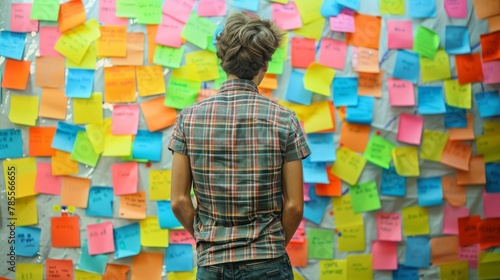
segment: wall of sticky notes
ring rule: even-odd
[[[243,11],[274,19],[288,34],[286,42],[275,52],[259,91],[297,113],[313,153],[304,162],[304,220],[287,249],[294,267],[295,279],[498,279],[500,272],[500,162],[500,3],[495,0],[183,0],[0,0],[0,159],[2,163],[0,201],[0,276],[15,279],[195,279],[196,263],[195,242],[174,217],[170,203],[171,153],[165,148],[179,110],[215,94],[226,77],[218,65],[213,41],[230,12]],[[17,256],[15,273],[8,261],[11,250]],[[17,224],[14,232],[8,226],[12,220]],[[16,240],[12,250],[8,240]]]

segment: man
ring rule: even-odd
[[[309,155],[310,151],[295,113],[260,95],[257,88],[266,73],[269,61],[282,40],[283,34],[271,21],[250,17],[242,13],[237,13],[230,16],[216,42],[217,55],[221,60],[221,66],[229,76],[216,95],[183,110],[177,118],[168,147],[173,153],[171,188],[171,205],[175,216],[196,240],[198,256],[197,279],[293,279],[292,269],[285,249],[301,221],[303,212],[303,184],[301,160]],[[192,182],[197,203],[196,210],[189,195]]]

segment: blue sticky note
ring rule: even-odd
[[[443,193],[442,186],[441,177],[430,177],[428,178],[417,178],[418,196],[418,204],[421,206],[430,206],[439,205],[443,203]]]
[[[78,126],[62,122],[58,122],[55,135],[52,142],[51,146],[52,148],[64,151],[70,153],[72,152],[78,131],[85,131],[85,128]]]
[[[330,182],[329,181],[326,168],[326,163],[322,162],[312,162],[310,157],[308,157],[302,161],[303,165],[303,172],[304,182],[307,183],[322,183],[326,184]]]
[[[406,193],[406,177],[401,176],[396,173],[395,167],[392,166],[387,169],[382,169],[381,190],[381,195],[405,197]]]
[[[15,239],[15,252],[17,256],[30,257],[34,257],[38,253],[39,249],[41,229],[40,228],[24,226],[20,226],[15,229],[16,238]]]
[[[403,265],[399,264],[398,263],[398,268],[392,272],[392,280],[419,280],[419,275],[418,268],[407,267]]]
[[[292,70],[289,80],[287,90],[284,98],[288,101],[308,106],[311,104],[313,93],[310,91],[305,89],[303,80],[305,74],[295,70]]]
[[[346,115],[346,120],[349,122],[365,124],[371,124],[373,117],[373,111],[374,97],[370,96],[358,96],[358,106],[347,106]]]
[[[259,1],[251,0],[233,0],[233,6],[236,7],[254,12],[256,12],[258,11]]]
[[[334,79],[332,84],[333,92],[333,100],[335,106],[354,106],[358,104],[358,93],[357,95],[358,87],[358,78],[345,78],[339,77]]]
[[[310,158],[311,162],[334,162],[336,159],[336,152],[334,148],[335,145],[334,140],[334,133],[316,133],[314,134],[309,134],[307,137],[307,141],[311,150],[311,154]]]
[[[360,0],[337,0],[337,3],[356,11],[358,11],[360,6]]]
[[[181,224],[175,216],[172,210],[170,201],[157,201],[157,209],[158,217],[160,228],[165,229],[170,229],[179,227],[183,226]]]
[[[69,68],[66,81],[66,89],[65,93],[67,97],[78,98],[90,98],[93,91],[94,75],[95,70],[83,69],[77,69]]]
[[[431,253],[430,244],[430,240],[428,236],[415,236],[413,237],[407,237],[406,244],[405,261],[404,265],[408,267],[426,268],[430,267],[430,259]]]
[[[418,86],[418,110],[419,114],[423,115],[428,114],[442,114],[446,112],[446,109],[442,87],[434,86]]]
[[[471,52],[471,49],[469,41],[469,35],[467,26],[453,26],[447,25],[445,31],[445,52],[449,54],[466,54]]]
[[[500,163],[488,163],[485,165],[486,179],[486,192],[489,193],[500,193]]]
[[[146,159],[152,161],[160,161],[161,157],[162,149],[162,136],[163,136],[162,132],[150,132],[146,130],[138,130],[133,142],[132,153],[132,157],[138,159]]]
[[[445,128],[463,128],[467,127],[467,119],[466,110],[464,109],[445,105],[446,107],[446,111],[444,114],[444,124]]]
[[[343,6],[339,4],[338,4],[337,0],[324,0],[320,10],[321,15],[326,18],[332,17],[333,16],[337,16],[343,8]]]
[[[17,60],[21,60],[25,49],[26,33],[21,33],[5,31],[0,31],[0,56]]]
[[[492,91],[480,92],[475,94],[475,98],[479,113],[480,116],[484,118],[487,117],[500,116],[500,99],[499,90]]]
[[[115,250],[114,255],[115,259],[133,256],[139,254],[141,249],[140,240],[140,231],[139,222],[131,224],[116,228],[113,229]]]
[[[395,64],[392,76],[396,78],[412,82],[412,83],[416,84],[418,81],[420,69],[419,54],[403,50],[398,50]]]
[[[0,159],[11,158],[18,158],[23,157],[23,148],[22,135],[21,130],[17,129],[0,129]]]
[[[308,220],[316,224],[320,224],[323,218],[325,210],[331,201],[331,197],[323,196],[316,196],[316,190],[314,185],[310,185],[308,194],[310,199],[309,201],[304,202],[304,212],[303,217]]]
[[[166,272],[171,272],[192,271],[194,267],[193,260],[193,246],[190,244],[170,244],[166,249],[165,254],[164,263],[166,267]]]
[[[106,267],[108,259],[108,255],[106,254],[88,255],[88,244],[87,239],[85,239],[81,248],[81,252],[79,260],[76,267],[77,269],[99,274],[104,274]]]
[[[104,187],[92,186],[89,191],[88,204],[86,210],[86,215],[88,216],[109,217],[113,217],[113,202],[114,198],[113,189],[112,187]]]
[[[409,9],[410,17],[413,18],[423,18],[436,17],[436,5],[435,0],[412,0],[410,1],[409,2]]]

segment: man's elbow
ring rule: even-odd
[[[294,216],[298,216],[303,217],[304,205],[303,203],[289,203],[285,205],[285,209],[286,208],[288,213]]]
[[[186,203],[186,199],[182,197],[178,197],[180,198],[172,198],[170,202],[171,202],[171,206],[172,212],[176,215],[180,214],[183,210],[181,210],[185,208],[182,206]]]

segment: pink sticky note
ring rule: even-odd
[[[310,185],[309,183],[303,183],[303,189],[304,201],[310,201],[309,193]]]
[[[328,38],[323,38],[320,45],[319,63],[326,66],[337,69],[342,70],[344,69],[345,65],[347,51],[347,47],[346,42]]]
[[[128,162],[126,163],[122,163],[112,164],[112,181],[114,193],[116,195],[120,195],[137,193],[138,181],[138,166],[137,162]]]
[[[18,3],[16,4],[12,4],[11,9],[11,16],[10,27],[11,25],[10,31],[15,32],[27,32],[38,31],[39,21],[37,20],[31,20],[30,17],[32,6],[32,4],[24,4]]]
[[[401,226],[401,215],[398,213],[381,212],[377,212],[376,216],[377,228],[377,232],[378,240],[385,241],[402,241]]]
[[[166,0],[163,5],[162,10],[163,14],[174,18],[184,23],[186,23],[188,20],[196,0]]]
[[[458,235],[459,231],[458,230],[458,218],[463,217],[469,216],[469,208],[465,207],[454,207],[450,205],[447,204],[444,209],[443,220],[443,234],[449,234]]]
[[[459,259],[468,261],[470,270],[471,269],[477,269],[478,263],[479,244],[474,244],[474,245],[463,247],[459,247]]]
[[[467,0],[444,0],[444,7],[448,15],[448,17],[453,18],[466,18],[468,13]]]
[[[390,49],[413,49],[413,34],[412,21],[408,20],[387,20],[388,47]]]
[[[373,256],[372,260],[372,264],[373,270],[397,270],[397,243],[388,241],[372,241],[372,254]]]
[[[112,115],[112,134],[117,135],[133,135],[137,134],[138,127],[139,121],[140,108],[138,104],[133,104],[131,105],[114,105]]]
[[[482,62],[482,66],[484,78],[484,83],[487,84],[493,84],[500,83],[500,60],[494,60],[496,61],[486,62]]]
[[[157,34],[156,32],[155,42],[158,44],[175,48],[179,48],[182,44],[181,33],[183,29],[185,24],[167,15],[163,14],[162,19],[162,23],[158,27]]]
[[[226,1],[224,0],[199,0],[198,4],[197,9],[198,16],[203,16],[207,17],[216,16],[222,16],[226,15]]]
[[[290,2],[284,5],[277,3],[271,3],[272,9],[272,16],[274,20],[282,29],[287,30],[296,29],[302,27],[302,21],[298,10],[294,2]]]
[[[102,222],[104,223],[92,224],[87,225],[87,229],[88,251],[89,255],[94,255],[99,254],[110,253],[115,251],[114,243],[113,230],[113,226],[112,222]]]
[[[191,236],[187,230],[169,230],[169,243],[174,244],[188,244],[195,245],[195,241],[193,237]]]
[[[345,32],[351,33],[355,32],[355,30],[354,11],[345,8],[335,17],[330,17],[330,28],[332,31]]]
[[[416,145],[420,145],[422,133],[424,118],[422,117],[405,113],[401,113],[399,119],[399,124],[398,129],[397,140],[401,142]]]
[[[58,28],[57,26],[49,27],[51,26],[42,26],[41,25],[39,34],[40,52],[40,56],[60,57],[64,57],[53,48],[61,35],[61,33]]]
[[[103,23],[101,25],[118,26],[127,26],[128,24],[128,19],[126,18],[120,18],[116,16],[116,0],[100,0],[99,3],[99,22]]]
[[[389,95],[390,104],[393,106],[415,106],[414,86],[411,82],[404,80],[397,79],[391,78],[387,78],[387,84]]]
[[[487,193],[483,188],[483,202],[484,218],[500,218],[500,207],[497,205],[500,201],[500,193]]]
[[[35,192],[40,193],[54,195],[59,195],[61,191],[61,187],[62,181],[60,176],[52,176],[52,167],[51,163],[45,162],[37,162],[37,171],[36,175],[35,188],[34,187]]]

